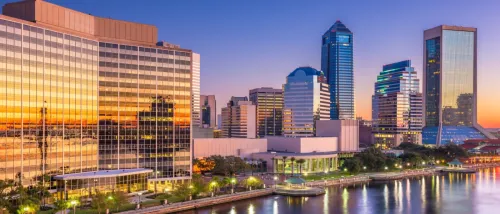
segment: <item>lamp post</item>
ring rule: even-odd
[[[31,210],[29,206],[27,206],[23,208],[23,213],[30,213],[30,209]]]
[[[73,208],[73,214],[76,214],[76,207],[78,203],[76,200],[72,200],[70,203]]]
[[[191,201],[192,199],[192,192],[194,187],[192,186],[194,185],[191,185],[189,186],[190,192],[189,200]]]
[[[137,209],[140,209],[141,207],[141,197],[143,193],[141,192],[138,193],[139,198],[137,206]]]
[[[110,194],[110,197],[109,195],[107,199],[111,202],[113,199],[113,198]],[[106,214],[109,214],[109,208],[106,209]],[[118,212],[118,207],[117,210]]]
[[[277,176],[274,176],[273,181],[274,179],[274,188],[276,189],[277,188],[276,183],[276,182],[278,178]]]
[[[232,191],[231,194],[235,193],[234,192],[234,186],[236,182],[236,180],[237,179],[233,178],[231,180],[232,187]]]
[[[212,186],[212,191],[213,189],[212,193],[212,197],[214,197],[215,193],[215,191],[217,184],[215,181],[212,181],[210,185]]]

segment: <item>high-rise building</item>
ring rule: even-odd
[[[373,142],[377,145],[383,148],[389,148],[397,146],[404,142],[418,144],[422,143],[421,133],[422,125],[422,95],[419,91],[419,80],[417,77],[417,73],[411,65],[411,60],[406,60],[382,66],[384,67],[381,73],[377,76],[377,80],[375,84],[375,92],[372,98],[372,114]]]
[[[200,127],[201,125],[201,119],[200,90],[200,62],[200,54],[196,53],[192,53],[192,95],[191,93],[192,99],[192,119],[191,119],[193,128],[194,127]]]
[[[215,128],[217,127],[216,114],[217,109],[216,108],[216,102],[215,95],[202,95],[200,96],[201,114],[201,123],[200,123],[202,127]]]
[[[330,120],[330,113],[329,109],[330,99],[329,88],[323,73],[322,72],[310,67],[300,67],[291,72],[287,77],[286,84],[283,85],[284,91],[283,130],[283,135],[287,137],[309,137],[314,136],[315,130],[315,120]]]
[[[345,119],[355,119],[355,105],[354,86],[353,63],[353,34],[341,21],[336,21],[325,33],[322,38],[321,67],[322,71],[324,71],[330,88],[330,117],[332,120]]]
[[[283,89],[276,89],[263,87],[261,88],[256,88],[249,91],[249,99],[256,105],[257,111],[257,137],[274,136],[278,136],[282,135],[282,131],[283,95]]]
[[[217,114],[217,129],[219,129],[219,131],[222,127],[222,115],[221,114]]]
[[[227,138],[256,138],[256,107],[250,100],[249,102],[247,97],[234,97],[234,95],[228,103],[226,107],[222,108],[221,112],[222,118],[222,137]]]
[[[135,192],[148,189],[157,190],[157,184],[171,187],[173,182],[191,178],[191,134],[190,130],[192,103],[191,77],[193,62],[193,51],[163,42],[157,43],[157,30],[155,26],[92,16],[44,1],[27,0],[4,5],[0,21],[0,155],[0,180],[15,179],[26,185],[37,183],[43,173],[50,175],[58,182],[51,182],[50,189],[63,190],[57,197],[66,198],[83,194],[90,195],[94,190]]]
[[[460,144],[469,139],[474,139],[495,138],[491,134],[484,130],[477,122],[477,28],[442,25],[434,28],[424,31],[424,49],[423,53],[424,65],[423,64],[424,72],[423,92],[424,98],[424,117],[423,142],[427,144],[443,145],[449,143],[455,143]]]

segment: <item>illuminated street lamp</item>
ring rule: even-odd
[[[273,179],[274,181],[274,187],[276,190],[277,185],[276,187],[276,182],[278,179],[277,175],[276,177],[275,175]]]
[[[366,170],[367,169],[366,166],[363,166],[363,170]]]
[[[231,179],[232,189],[232,193],[234,193],[234,186],[236,182],[236,179],[234,178]]]
[[[385,168],[384,166],[384,170],[388,170],[388,169],[387,165]]]
[[[70,204],[73,208],[73,214],[76,214],[76,206],[78,205],[78,201],[74,200],[73,199],[70,203]]]
[[[214,196],[216,185],[217,187],[217,182],[213,181],[210,183],[210,184],[213,190],[212,193],[212,198]]]
[[[192,197],[193,187],[194,189],[193,185],[189,185],[190,193],[189,200],[192,200]]]
[[[143,193],[141,192],[138,193],[139,198],[137,206],[138,209],[140,209],[141,201],[141,197]]]

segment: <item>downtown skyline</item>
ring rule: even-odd
[[[496,14],[498,7],[494,2],[484,2],[480,5],[465,1],[454,6],[453,10],[448,10],[449,2],[432,2],[434,7],[428,7],[430,1],[408,2],[388,1],[383,3],[356,1],[349,3],[338,3],[340,7],[334,7],[333,2],[289,2],[285,4],[278,2],[239,3],[227,1],[196,3],[179,2],[172,4],[158,2],[156,6],[131,2],[125,5],[115,0],[100,2],[96,0],[70,2],[59,0],[50,0],[50,2],[95,15],[151,24],[159,26],[159,37],[187,48],[195,48],[202,56],[201,83],[201,94],[216,94],[216,99],[225,104],[233,95],[241,96],[247,94],[249,89],[260,87],[269,87],[280,88],[289,72],[299,66],[311,66],[320,70],[321,58],[321,36],[336,20],[340,20],[350,28],[356,36],[354,43],[354,67],[356,115],[367,119],[371,119],[371,90],[365,90],[362,86],[373,85],[381,66],[396,61],[411,59],[419,78],[422,79],[423,30],[443,24],[478,27],[478,122],[486,128],[500,127],[500,115],[496,111],[500,106],[500,97],[494,93],[496,81],[500,76],[496,71],[500,64],[496,59],[500,56],[500,40],[495,36],[500,33],[493,23],[500,21],[500,15]],[[168,13],[161,12],[162,5],[171,7]],[[188,12],[194,14],[189,16],[179,16]],[[203,31],[203,39],[199,39],[199,33]],[[313,13],[303,13],[303,11],[317,11]],[[100,7],[92,7],[99,2]],[[112,6],[117,10],[107,10]],[[221,83],[225,83],[225,87],[221,87]],[[445,14],[440,11],[447,9]]]

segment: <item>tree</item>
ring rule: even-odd
[[[283,175],[287,176],[286,175],[286,169],[285,171],[286,165],[286,159],[289,157],[285,156],[282,156],[283,166]]]
[[[207,187],[206,183],[200,175],[194,174],[193,175],[191,181],[192,189],[192,193],[193,197],[197,197],[200,193],[207,191]]]
[[[348,158],[350,159],[346,159],[343,164],[343,167],[348,170],[350,174],[356,174],[360,171],[362,166],[361,165],[361,161],[357,158]]]
[[[190,186],[188,183],[182,183],[184,184],[177,185],[175,189],[173,190],[172,194],[176,197],[180,199],[182,200],[180,201],[187,201],[192,194]]]
[[[379,149],[374,147],[371,147],[366,149],[362,152],[355,155],[355,157],[359,158],[363,165],[373,170],[382,170],[385,166],[386,162],[385,164],[386,155]]]
[[[221,182],[221,188],[222,186],[225,190],[226,191],[228,187],[232,186],[231,185],[231,182],[232,178],[230,177],[225,177],[221,180],[220,184]]]
[[[57,212],[66,210],[70,208],[69,202],[66,200],[56,200],[54,203],[54,210],[57,214]]]
[[[299,159],[296,161],[299,167],[299,174],[302,174],[302,165],[306,162],[305,159]]]
[[[212,159],[208,158],[204,158],[206,159],[194,159],[193,162],[193,172],[198,173],[203,173],[207,172],[211,170],[215,167],[215,163]]]
[[[296,159],[295,157],[291,157],[290,162],[291,160],[291,173],[293,177],[294,175],[294,163]]]
[[[92,195],[92,199],[91,204],[92,208],[96,209],[97,210],[99,214],[106,210],[107,209],[111,208],[112,204],[108,202],[108,195],[105,194],[96,189],[94,195]]]
[[[261,180],[258,178],[251,176],[247,178],[243,180],[242,180],[241,184],[246,187],[249,188],[253,187],[256,188],[262,185],[263,184],[262,180]]]
[[[13,204],[11,203],[12,199],[12,188],[14,188],[14,180],[0,180],[0,211],[1,209],[12,210],[13,208]]]
[[[129,201],[126,193],[122,191],[117,191],[119,192],[114,192],[109,195],[108,198],[109,200],[110,198],[113,202],[113,207],[116,208],[117,211],[119,211],[122,206],[129,204]]]

